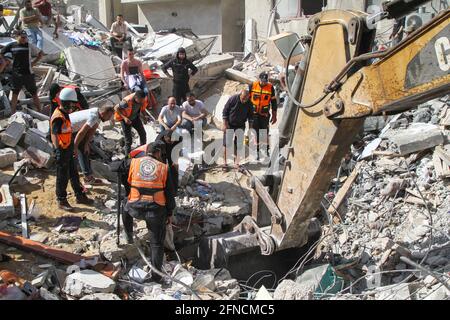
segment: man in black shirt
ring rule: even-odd
[[[248,121],[250,128],[252,127],[253,117],[253,106],[249,99],[250,97],[249,90],[243,89],[240,94],[232,96],[228,101],[225,106],[223,112],[223,117],[224,127],[223,125],[224,136],[223,140],[225,149],[225,161],[227,160],[226,149],[227,144],[230,140],[234,140],[234,153],[237,153],[237,131],[240,130],[245,131],[246,122]],[[239,163],[239,159],[237,155],[235,159],[237,166]]]
[[[12,76],[13,92],[11,103],[12,114],[16,113],[16,108],[19,94],[23,87],[32,95],[34,105],[37,111],[41,111],[39,98],[37,94],[37,88],[34,74],[32,69],[43,56],[43,52],[34,45],[28,42],[28,37],[26,31],[16,31],[15,34],[17,38],[17,43],[13,43],[4,47],[1,51],[2,56],[7,53],[11,53],[13,57],[13,72]],[[31,61],[31,56],[37,56],[35,60]]]
[[[198,68],[186,57],[186,50],[183,48],[179,48],[176,57],[165,64],[162,67],[163,72],[169,77],[173,79],[173,95],[177,101],[177,105],[181,106],[184,101],[186,101],[186,94],[190,91],[189,82],[190,76],[194,76],[198,72]],[[167,69],[172,69],[173,77],[168,73]],[[189,70],[191,70],[191,74],[189,74]]]

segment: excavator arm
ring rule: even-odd
[[[354,11],[330,10],[317,14],[310,19],[308,31],[312,39],[308,52],[303,80],[293,82],[302,86],[291,90],[297,93],[297,108],[287,155],[284,168],[278,184],[271,179],[273,185],[264,184],[256,177],[253,182],[254,194],[252,216],[247,217],[235,232],[210,239],[202,247],[214,248],[212,255],[204,255],[215,265],[224,264],[216,261],[229,256],[246,252],[252,247],[259,246],[263,255],[269,255],[285,249],[301,247],[307,243],[310,222],[320,208],[322,200],[344,157],[363,125],[365,116],[399,113],[412,108],[419,104],[448,93],[450,88],[450,10],[445,11],[411,35],[398,45],[385,52],[372,52],[376,31],[373,27],[374,17],[362,12]],[[427,1],[421,0],[394,0],[384,4],[384,12],[379,13],[375,18],[399,18],[411,12]],[[268,186],[277,193],[269,194]]]

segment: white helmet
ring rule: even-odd
[[[67,101],[78,102],[77,94],[75,90],[76,89],[69,88],[65,88],[63,89],[62,89],[59,95],[60,100],[63,101]]]

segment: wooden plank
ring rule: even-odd
[[[442,177],[443,175],[443,169],[440,157],[435,153],[433,155],[433,163],[435,168],[436,176],[438,177]]]
[[[405,200],[406,203],[417,205],[421,205],[426,206],[426,203],[420,198],[419,198],[412,196],[408,196]]]
[[[21,250],[37,254],[67,265],[74,265],[84,260],[92,260],[96,257],[86,257],[50,247],[38,242],[33,241],[19,236],[15,236],[6,232],[0,231],[0,242],[10,246],[15,247]],[[119,270],[115,269],[113,264],[108,262],[100,263],[94,267],[95,270],[113,279],[118,276]]]
[[[447,166],[450,166],[450,154],[440,146],[437,146],[435,150],[435,154],[436,152],[437,154]]]
[[[282,219],[284,216],[268,192],[259,179],[255,177],[255,190],[258,195],[260,199],[267,207],[272,216],[274,216],[278,217]]]
[[[328,209],[328,213],[332,215],[335,215],[335,211],[338,211],[340,206],[342,205],[342,203],[346,197],[353,184],[359,175],[361,167],[362,167],[362,162],[358,162],[350,175],[347,179],[343,186],[340,188],[335,197],[333,201],[331,206]]]

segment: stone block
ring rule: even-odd
[[[54,160],[52,155],[46,152],[40,150],[34,147],[29,147],[24,153],[24,158],[30,160],[33,165],[38,168],[50,168],[53,163],[53,159]]]
[[[35,123],[38,130],[47,137],[48,136],[50,135],[50,125],[49,121],[43,121],[35,120]]]
[[[5,168],[14,164],[17,160],[17,153],[14,149],[8,148],[2,148],[4,149],[0,149],[0,168]]]
[[[46,136],[37,129],[32,128],[27,131],[25,135],[25,139],[24,142],[27,147],[33,147],[51,155],[53,155],[53,147],[51,143],[46,139]]]
[[[9,125],[5,132],[2,134],[1,141],[7,146],[11,147],[15,147],[18,143],[22,137],[26,130],[26,126],[24,124],[16,122],[13,122],[13,123]]]
[[[85,295],[100,293],[113,293],[116,286],[116,283],[111,279],[107,277],[102,274],[92,270],[82,270],[82,271],[71,274],[66,278],[64,286],[64,292],[70,296],[79,298]]]
[[[11,196],[9,185],[6,184],[1,186],[0,191],[0,220],[11,218],[15,216],[15,211],[12,194]]]
[[[402,130],[389,134],[388,139],[392,142],[396,144],[401,155],[406,155],[428,149],[444,143],[444,137],[441,130],[438,126],[433,125],[424,123],[413,123],[408,129]]]
[[[117,173],[111,171],[111,169],[109,165],[100,161],[92,160],[91,163],[91,168],[95,174],[104,178],[110,181],[115,182],[117,181]]]

